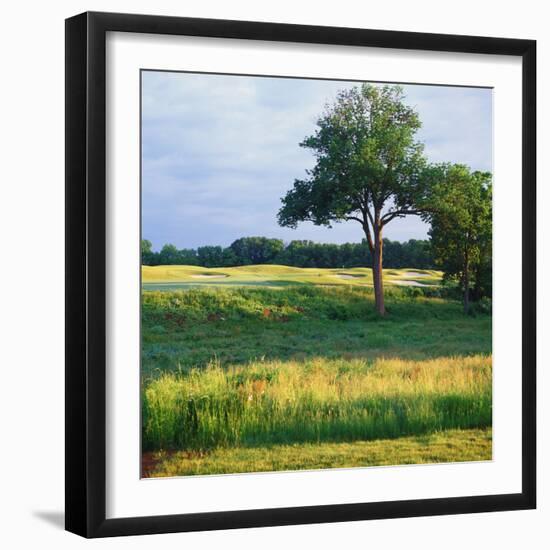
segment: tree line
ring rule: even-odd
[[[215,246],[207,246],[179,249],[173,244],[166,244],[157,252],[152,250],[152,243],[148,240],[142,240],[141,245],[142,264],[150,266],[161,265],[194,265],[212,268],[262,264],[277,264],[297,267],[326,268],[372,267],[372,258],[367,242],[338,244],[318,243],[308,240],[294,240],[286,244],[280,239],[261,237],[245,237],[235,240],[229,247]],[[384,238],[385,267],[396,268],[436,269],[437,267],[430,241],[412,239],[406,242],[394,241]]]

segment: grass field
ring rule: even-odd
[[[389,466],[399,464],[432,464],[450,462],[483,461],[491,458],[492,430],[488,429],[463,429],[390,439],[336,443],[277,445],[259,448],[242,447],[236,448],[219,448],[207,453],[180,451],[173,452],[161,451],[147,454],[149,468],[146,473],[148,477],[156,477],[192,475],[225,474],[235,472],[265,472],[281,470],[312,470],[330,468],[343,468],[377,466]]]
[[[258,265],[224,268],[207,268],[195,266],[142,266],[142,280],[145,290],[169,290],[208,286],[260,286],[275,287],[295,285],[312,285],[372,286],[372,270],[368,268],[327,269],[311,268],[301,268],[277,265]],[[423,287],[440,284],[442,272],[430,270],[420,270],[412,269],[384,269],[384,280],[387,285]]]
[[[251,266],[211,270],[190,266],[143,267],[142,330],[142,385],[143,449],[149,462],[148,475],[177,475],[299,469],[491,459],[491,315],[464,316],[460,303],[441,291],[439,272],[412,270],[385,270],[387,316],[381,319],[374,313],[370,270],[359,268],[348,270],[299,269],[282,266]],[[415,281],[423,287],[402,285],[397,282]]]

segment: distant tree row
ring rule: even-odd
[[[243,237],[233,242],[229,247],[215,246],[203,246],[196,249],[179,249],[172,244],[165,244],[159,252],[153,251],[151,241],[142,240],[141,245],[142,264],[151,266],[158,265],[196,265],[206,267],[224,267],[261,264],[276,264],[299,267],[333,268],[372,267],[372,256],[367,242],[338,244],[317,243],[307,240],[294,240],[285,245],[283,240],[263,237]],[[384,239],[384,263],[386,268],[404,268],[411,267],[423,269],[431,269],[436,267],[431,245],[429,241],[412,239],[404,243]]]

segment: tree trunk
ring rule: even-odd
[[[373,262],[372,268],[375,299],[375,306],[377,311],[381,316],[385,316],[384,294],[382,273],[383,261],[383,245],[381,228],[375,228],[374,233],[374,239]]]
[[[470,287],[469,274],[469,255],[466,249],[464,257],[464,294],[463,299],[464,309],[464,313],[467,314],[469,310]]]

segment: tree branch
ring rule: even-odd
[[[366,235],[369,248],[372,255],[374,252],[374,244],[369,224],[369,220],[374,232],[374,219],[368,205],[368,196],[369,195],[365,194],[365,205],[361,209],[364,219],[363,228]]]
[[[386,213],[381,219],[382,225],[383,226],[390,222],[392,220],[397,217],[401,217],[407,215],[419,215],[424,212],[420,210],[414,210],[402,209]]]
[[[374,228],[374,218],[370,210],[367,205],[366,209],[366,212],[368,219],[370,222],[373,228]]]
[[[374,245],[373,240],[368,221],[368,219],[365,219],[365,221],[363,225],[363,228],[367,238],[367,242],[371,253],[372,255],[374,252]]]
[[[372,253],[374,249],[374,245],[367,217],[363,220],[355,216],[345,216],[345,221],[351,220],[358,221],[362,226],[364,231],[367,238],[369,249]]]
[[[352,220],[357,221],[363,225],[365,221],[355,216],[346,216],[343,218],[347,221],[348,221]]]

